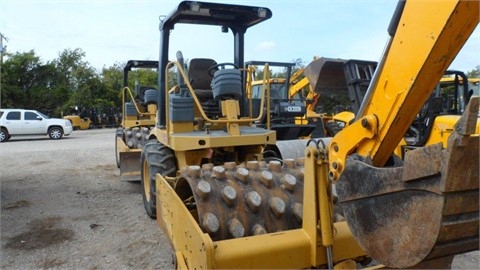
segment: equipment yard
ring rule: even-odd
[[[1,209],[1,269],[169,269],[174,268],[171,248],[155,220],[149,218],[144,212],[140,184],[136,182],[120,182],[119,171],[115,164],[114,141],[115,129],[99,129],[97,130],[75,131],[72,135],[61,140],[53,141],[44,136],[32,137],[16,137],[0,145]],[[455,257],[452,268],[457,269],[479,269],[479,252],[475,251]]]

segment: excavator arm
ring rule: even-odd
[[[319,97],[319,94],[314,92],[313,88],[310,85],[310,83],[307,77],[302,77],[303,73],[304,75],[305,68],[302,68],[298,70],[291,76],[290,80],[289,93],[289,97],[290,99],[294,99],[300,91],[301,92],[305,87],[309,87],[309,91],[306,97],[307,99],[311,101],[307,106],[307,110],[310,111],[314,111],[317,101]]]
[[[357,124],[347,129],[334,139],[330,147],[330,164],[336,163],[337,169],[330,167],[335,179],[338,179],[343,163],[348,155],[353,152],[372,159],[372,165],[381,166],[385,164],[415,118],[416,114],[427,100],[438,82],[448,67],[471,34],[479,22],[479,1],[454,1],[442,0],[441,3],[433,4],[427,1],[402,1],[396,12],[401,15],[396,32],[385,52],[382,62],[377,69],[374,80],[371,84],[361,108],[357,115]],[[359,132],[365,136],[358,136]]]
[[[376,260],[390,267],[410,267],[423,261],[478,249],[479,211],[478,203],[479,177],[479,134],[475,128],[478,117],[478,98],[472,98],[449,140],[447,148],[443,150],[441,144],[432,145],[407,152],[404,161],[391,155],[417,114],[450,64],[479,22],[479,1],[443,0],[437,3],[410,0],[400,1],[389,29],[391,37],[354,123],[336,135],[329,146],[329,178],[336,183],[339,200],[352,233],[365,251]]]

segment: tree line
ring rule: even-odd
[[[116,63],[112,66],[103,68],[99,72],[85,60],[85,52],[78,48],[73,50],[66,49],[59,53],[58,57],[52,61],[42,62],[39,56],[32,50],[28,52],[18,52],[11,54],[6,54],[1,69],[1,108],[18,108],[35,109],[53,117],[60,117],[67,114],[78,113],[79,110],[94,110],[100,113],[108,111],[120,111],[122,99],[121,92],[123,85],[123,68],[126,63]],[[135,70],[130,73],[151,85],[157,85],[157,73],[153,70]],[[131,83],[130,87],[134,87],[134,82]]]
[[[127,62],[119,62],[109,67],[105,67],[99,72],[85,60],[85,53],[81,48],[75,49],[66,49],[59,53],[58,57],[51,61],[43,62],[34,51],[10,53],[4,54],[5,58],[1,67],[0,81],[1,85],[1,91],[0,108],[16,108],[35,109],[53,117],[59,117],[69,114],[76,114],[88,110],[97,114],[116,113],[121,112],[122,100],[121,90],[123,86],[123,68]],[[139,69],[129,72],[129,88],[134,89],[135,80],[139,81],[144,85],[157,85],[157,71],[147,69]],[[480,65],[473,70],[466,72],[469,77],[480,77]],[[292,61],[296,64],[294,71],[305,66],[300,58]],[[273,72],[272,77],[282,77],[283,71]],[[263,78],[263,72],[259,70],[256,78]],[[177,77],[172,73],[172,78]]]

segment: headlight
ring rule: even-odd
[[[71,126],[71,122],[67,120],[66,119],[66,124],[65,122],[66,126]]]

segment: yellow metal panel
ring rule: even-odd
[[[164,178],[160,174],[156,174],[156,196],[163,199],[156,201],[157,213],[157,221],[167,234],[167,238],[172,241],[172,244],[179,266],[186,267],[190,269],[207,269],[214,268],[213,259],[214,246],[211,239],[208,235],[203,233],[195,220],[172,188]]]
[[[367,116],[353,123],[335,135],[329,146],[329,151],[330,175],[331,179],[337,181],[345,166],[346,157],[352,152],[359,143],[363,143],[370,139],[374,138],[377,133],[377,118],[372,115],[367,115]]]
[[[136,116],[126,116],[126,119],[123,124],[124,127],[128,127],[143,126],[154,126],[155,124],[155,120],[149,120],[143,119],[139,120]]]
[[[212,153],[212,149],[198,149],[200,150],[180,151],[175,151],[175,157],[177,161],[177,166],[178,168],[182,168],[186,166],[195,165],[197,165],[201,164],[201,160],[204,158],[208,159],[211,158]]]
[[[345,126],[348,126],[351,120],[355,119],[355,115],[353,112],[345,111],[334,115],[332,118],[336,121],[340,121],[345,123]]]
[[[308,237],[303,230],[291,230],[281,232],[234,239],[214,242],[216,266],[221,269],[232,268],[238,269],[242,268],[251,269],[267,268],[272,269],[276,268],[289,269],[310,267],[310,242]]]
[[[183,270],[187,270],[188,268],[187,263],[186,265],[185,261],[183,257],[183,254],[180,252],[175,252],[176,268],[177,269]]]
[[[140,175],[141,165],[140,163],[141,149],[130,149],[121,138],[117,137],[116,140],[117,141],[116,146],[117,147],[116,151],[119,155],[120,167],[120,175],[122,181],[133,181],[140,180],[141,176]]]
[[[194,128],[193,122],[184,122],[174,123],[170,122],[170,133],[189,132],[193,131],[193,126]]]
[[[178,151],[186,151],[196,149],[210,148],[232,146],[255,145],[275,144],[276,139],[276,135],[275,131],[264,130],[264,132],[257,134],[243,134],[236,136],[229,135],[229,134],[222,131],[212,134],[208,134],[202,131],[189,133],[177,134],[171,134],[170,139],[170,145],[173,150]]]
[[[309,147],[305,150],[305,165],[304,172],[305,170],[304,181],[304,202],[309,202],[303,204],[303,210],[302,229],[309,235],[310,243],[310,265],[318,265],[320,260],[325,261],[325,252],[320,256],[321,251],[317,250],[321,247],[322,249],[320,236],[317,227],[319,218],[318,215],[318,207],[319,207],[317,194],[316,177],[315,173],[317,165],[316,162],[316,149]]]
[[[434,121],[431,132],[425,145],[429,145],[441,142],[444,149],[447,147],[447,143],[449,136],[453,133],[454,127],[460,118],[460,115],[447,115],[443,116],[437,116]],[[480,123],[480,121],[477,125],[477,127]]]

